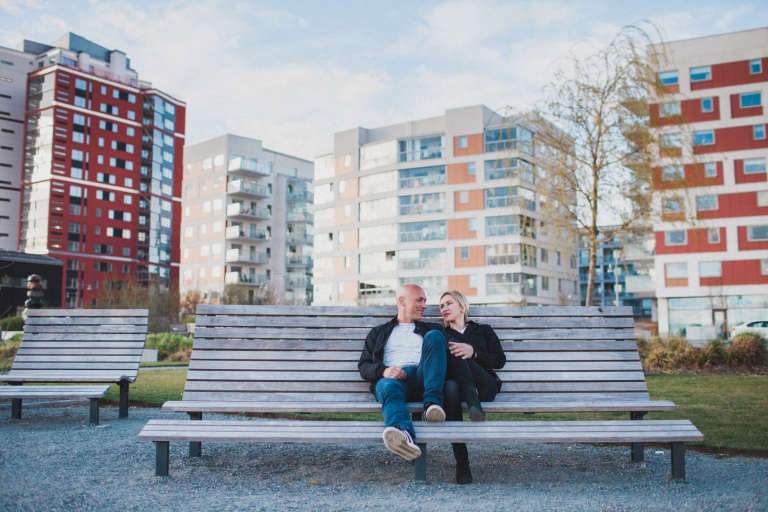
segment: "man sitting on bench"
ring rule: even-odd
[[[382,436],[386,447],[392,452],[408,460],[414,460],[422,454],[415,442],[415,433],[406,405],[409,401],[424,401],[424,420],[431,422],[445,422],[443,387],[446,373],[447,357],[446,344],[441,325],[421,321],[428,304],[423,288],[413,284],[404,284],[397,290],[397,317],[382,325],[373,328],[368,335],[357,367],[362,377],[371,384],[371,391],[382,405],[385,428]]]

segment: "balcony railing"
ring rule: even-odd
[[[313,202],[314,197],[313,193],[307,190],[302,191],[288,192],[287,195],[287,201],[300,201]]]
[[[245,231],[241,226],[229,226],[224,233],[227,240],[249,241],[253,242],[268,241],[271,240],[267,231],[258,229]]]
[[[286,265],[289,266],[312,267],[312,257],[304,255],[306,256],[286,256]]]
[[[225,284],[229,284],[238,285],[236,284],[255,286],[262,286],[268,284],[268,279],[266,275],[250,274],[246,274],[238,272],[227,272],[225,275]]]
[[[305,276],[299,277],[293,277],[287,276],[285,279],[285,286],[292,288],[304,288],[308,289],[312,287],[310,278]]]
[[[287,222],[304,222],[313,223],[313,214],[306,212],[288,212],[286,217]]]
[[[241,217],[251,219],[268,219],[272,216],[267,208],[256,207],[252,208],[241,203],[232,203],[227,206],[227,217],[233,218],[234,217]]]
[[[287,244],[294,245],[313,245],[313,236],[305,234],[288,234],[286,238]]]
[[[265,264],[269,262],[269,258],[267,254],[263,252],[245,252],[239,249],[230,249],[226,251],[225,258],[227,263],[232,263],[236,262],[240,263],[261,264]]]
[[[227,193],[233,195],[239,195],[262,198],[268,198],[271,194],[268,188],[269,187],[257,185],[249,185],[240,180],[230,181],[227,188]]]
[[[272,174],[272,163],[260,163],[254,159],[239,157],[237,157],[230,160],[228,164],[228,173],[230,174],[253,177],[254,176],[268,176]]]

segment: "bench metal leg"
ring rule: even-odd
[[[644,443],[636,443],[631,443],[631,462],[644,462]],[[643,418],[646,413],[644,412],[630,412],[630,420],[643,420]]]
[[[100,398],[90,398],[90,425],[99,425],[99,404]]]
[[[129,383],[125,381],[119,381],[118,385],[120,389],[119,402],[119,418],[128,418],[128,410],[129,388]]]
[[[189,442],[189,457],[201,457],[202,443],[200,442]],[[188,412],[191,420],[203,420],[203,412]]]
[[[156,441],[156,476],[169,476],[169,451],[170,445],[169,441]]]
[[[421,454],[418,458],[414,460],[415,474],[415,482],[427,482],[427,443],[417,443],[417,446],[421,449]]]
[[[673,480],[685,480],[685,447],[683,442],[673,442],[671,445],[671,454],[672,476]]]
[[[22,399],[15,399],[15,397],[12,401],[12,410],[11,415],[12,419],[21,419],[22,415]]]

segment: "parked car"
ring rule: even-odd
[[[731,333],[731,338],[743,332],[758,332],[768,339],[768,321],[754,321],[748,323],[737,326],[732,328]]]

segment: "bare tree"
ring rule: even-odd
[[[98,293],[95,307],[111,309],[149,309],[149,333],[168,332],[170,324],[178,322],[180,311],[180,296],[177,285],[166,286],[160,283],[144,283],[134,280],[123,280],[114,273],[110,273],[101,283]]]
[[[547,179],[540,181],[538,192],[542,200],[542,212],[555,236],[573,238],[577,230],[587,237],[589,253],[589,271],[585,305],[592,305],[599,241],[609,241],[622,233],[635,222],[651,215],[652,166],[658,151],[658,135],[651,127],[649,117],[649,99],[660,93],[657,75],[663,55],[657,52],[648,33],[635,25],[624,29],[606,46],[587,58],[571,57],[569,69],[561,69],[547,88],[547,98],[541,107],[531,115],[531,123],[536,131],[538,165]],[[604,230],[601,226],[611,224],[611,230]]]

